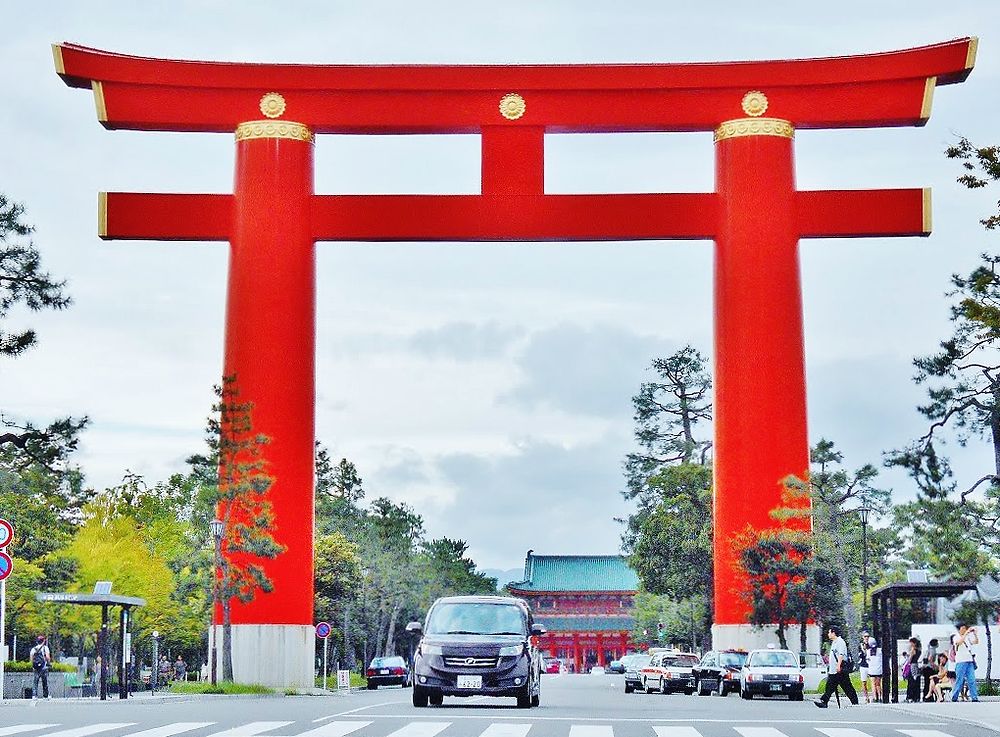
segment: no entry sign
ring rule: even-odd
[[[330,624],[326,622],[320,622],[315,625],[316,636],[320,638],[325,639],[329,637],[331,633],[332,629]]]
[[[10,556],[0,551],[0,581],[4,580],[10,575],[12,568],[12,560]]]

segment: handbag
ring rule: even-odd
[[[911,677],[911,663],[908,659],[903,667],[902,674],[902,678],[909,680]]]

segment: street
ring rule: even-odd
[[[972,737],[995,734],[986,728],[937,716],[931,703],[919,715],[876,705],[820,710],[807,701],[764,700],[744,701],[734,694],[726,698],[651,694],[624,694],[622,676],[550,675],[543,679],[540,708],[517,710],[513,699],[446,698],[443,707],[413,708],[409,689],[391,688],[336,695],[261,698],[247,697],[176,697],[154,702],[137,698],[130,701],[51,701],[8,703],[0,710],[0,737],[175,737],[452,737],[904,737]]]

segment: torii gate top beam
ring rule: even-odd
[[[514,91],[528,98],[523,114],[503,125],[541,127],[550,132],[593,131],[709,131],[741,113],[735,104],[747,89],[766,89],[770,114],[790,122],[796,129],[922,125],[928,120],[934,85],[964,82],[974,64],[978,39],[966,38],[911,49],[864,55],[797,60],[680,64],[551,65],[498,66],[402,65],[379,66],[258,64],[167,60],[117,54],[68,43],[53,45],[56,70],[69,86],[94,88],[99,119],[107,129],[233,132],[241,122],[258,118],[261,95],[280,88],[297,120],[319,133],[474,133],[497,123],[497,98]]]

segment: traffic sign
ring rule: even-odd
[[[13,563],[11,557],[4,552],[0,552],[0,581],[6,579],[10,574],[13,567]]]
[[[0,519],[0,550],[8,546],[12,541],[14,534],[14,529],[12,524],[8,521],[4,519]]]
[[[315,625],[316,636],[320,638],[325,639],[329,637],[332,631],[332,628],[330,624],[326,622],[320,622]]]

